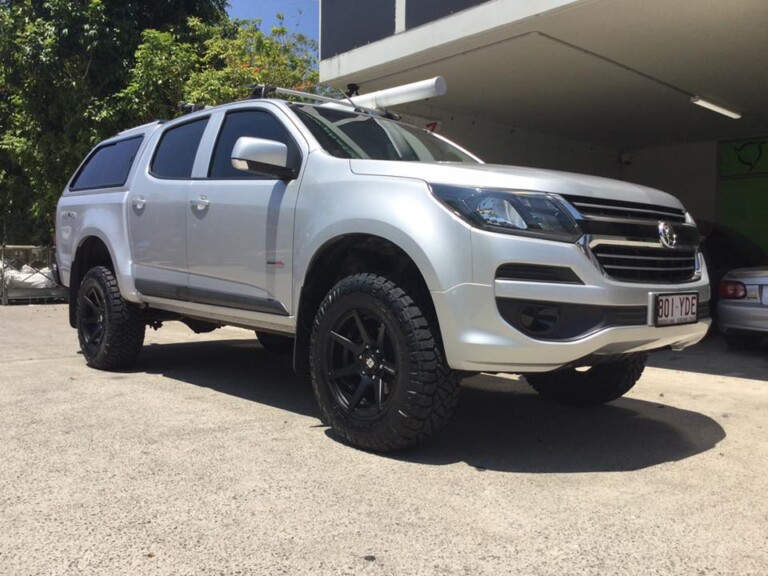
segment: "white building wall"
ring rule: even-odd
[[[619,152],[615,149],[567,139],[535,131],[510,126],[470,116],[435,109],[432,117],[441,121],[439,133],[479,156],[487,163],[495,163],[561,170],[614,178],[621,178],[621,167],[618,160]],[[409,117],[405,114],[404,119],[425,126],[425,120]]]
[[[480,118],[434,109],[431,119],[440,119],[441,125],[439,133],[471,151],[489,163],[509,164],[568,171],[624,180],[660,189],[679,198],[695,218],[718,222],[717,167],[717,142],[712,141],[661,146],[622,152],[618,150],[534,131],[491,122]],[[403,119],[425,126],[427,119],[410,117],[405,114]]]

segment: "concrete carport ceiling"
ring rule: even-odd
[[[585,0],[471,36],[440,43],[389,62],[385,60],[367,68],[332,79],[334,86],[357,81],[366,92],[438,75],[446,77],[449,93],[432,101],[404,106],[403,112],[431,117],[457,112],[503,123],[621,149],[639,148],[661,144],[748,137],[768,133],[768,0]],[[741,120],[734,120],[691,104],[690,98],[695,94],[743,114]],[[428,28],[416,29],[384,41],[408,41],[408,35],[425,34]],[[494,1],[470,10],[491,9]],[[445,19],[465,17],[469,11]]]

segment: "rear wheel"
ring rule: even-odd
[[[116,279],[112,271],[105,267],[99,266],[91,269],[86,273],[78,290],[76,323],[81,350],[89,366],[104,370],[114,370],[128,367],[136,361],[143,345],[145,325],[141,310],[137,305],[127,302],[121,297]]]
[[[560,370],[548,373],[536,373],[526,374],[526,380],[541,396],[561,404],[572,406],[593,406],[616,400],[628,392],[635,384],[642,374],[647,358],[647,354],[634,354],[618,360],[595,365],[584,371],[573,369]]]
[[[457,375],[445,365],[431,329],[421,309],[402,289],[384,277],[368,274],[357,274],[341,280],[327,295],[316,315],[310,345],[310,358],[313,387],[324,418],[336,432],[352,445],[375,451],[391,451],[414,445],[429,437],[448,420],[457,403],[459,387]]]

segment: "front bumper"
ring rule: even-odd
[[[503,372],[543,372],[574,364],[591,356],[626,354],[665,348],[682,349],[699,341],[706,335],[711,321],[705,317],[693,324],[660,327],[651,325],[648,311],[654,294],[684,293],[697,292],[700,306],[709,301],[709,280],[705,269],[698,280],[676,284],[648,284],[616,281],[605,276],[578,245],[473,232],[473,283],[461,284],[443,292],[432,292],[448,363],[454,369],[470,371]],[[567,337],[555,339],[529,337],[504,319],[498,303],[505,301],[559,303],[573,307],[587,307],[605,312],[604,317],[609,319],[622,316],[628,309],[633,320],[618,322],[602,321],[581,332],[577,330]],[[497,279],[496,272],[500,265],[509,263],[569,268],[581,281],[574,283]]]
[[[516,330],[502,319],[495,302],[494,287],[479,285],[462,285],[444,293],[433,293],[433,298],[440,322],[448,364],[456,370],[495,372],[540,372],[553,370],[573,363],[591,355],[613,355],[647,351],[664,348],[682,349],[700,341],[708,331],[710,320],[705,318],[694,324],[660,327],[644,325],[612,327],[597,330],[581,338],[564,341],[543,341],[529,337]]]

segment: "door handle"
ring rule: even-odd
[[[190,204],[198,210],[200,211],[204,210],[210,206],[210,202],[207,196],[202,195],[197,198],[190,201]]]
[[[133,199],[133,205],[135,209],[140,211],[141,209],[142,211],[145,206],[146,202],[146,198],[145,197],[140,195]]]

